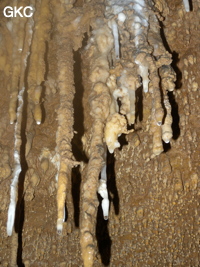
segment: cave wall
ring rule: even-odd
[[[165,18],[160,23],[162,40],[167,51],[171,53],[173,60],[172,64],[177,76],[175,91],[169,93],[169,99],[172,109],[173,125],[173,137],[170,144],[164,144],[164,151],[158,156],[151,158],[152,137],[149,133],[148,117],[151,109],[151,97],[148,93],[143,95],[140,89],[137,93],[138,117],[134,132],[120,136],[121,148],[115,150],[114,154],[109,154],[107,160],[108,189],[110,201],[110,212],[108,221],[103,220],[101,207],[98,208],[95,227],[95,251],[94,266],[199,266],[200,262],[199,248],[200,242],[200,210],[199,206],[200,194],[199,168],[200,154],[199,139],[200,133],[199,116],[200,102],[199,98],[200,70],[200,40],[198,36],[200,31],[200,1],[193,1],[192,12],[185,12],[182,1],[171,1],[155,1],[159,13]],[[9,105],[10,97],[9,84],[12,62],[12,41],[5,27],[7,19],[1,16],[0,87],[0,150],[1,156],[0,171],[0,227],[1,231],[0,242],[0,266],[83,266],[80,242],[80,222],[82,185],[86,177],[84,169],[88,161],[81,139],[93,123],[88,103],[89,95],[87,75],[88,67],[84,59],[84,48],[91,30],[87,26],[89,18],[84,17],[85,25],[81,25],[79,30],[80,36],[76,36],[73,29],[67,30],[68,42],[71,35],[75,35],[77,47],[72,51],[71,59],[74,63],[74,73],[75,95],[73,103],[74,111],[74,136],[72,140],[72,151],[76,161],[81,162],[80,166],[72,168],[66,191],[66,220],[63,225],[63,235],[58,235],[56,230],[57,212],[56,200],[57,186],[55,178],[57,170],[51,159],[55,156],[56,134],[59,124],[57,117],[60,96],[58,88],[57,49],[56,38],[60,29],[54,29],[46,43],[44,56],[45,74],[44,89],[41,102],[42,116],[41,126],[35,123],[32,105],[28,100],[28,95],[25,91],[21,131],[22,140],[21,151],[22,171],[19,178],[19,199],[16,212],[15,229],[12,236],[8,238],[6,230],[7,215],[10,198],[10,187],[13,169],[14,125],[9,123]],[[89,12],[90,20],[103,12],[94,1],[83,10],[83,2],[77,0],[65,24],[82,12]],[[1,11],[11,1],[1,1],[0,6]],[[25,78],[25,88],[28,80],[28,69]],[[30,56],[27,65],[27,69],[31,68]]]

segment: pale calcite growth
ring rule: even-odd
[[[189,0],[183,0],[184,8],[185,6],[185,11],[188,12],[190,11],[190,7]]]
[[[133,130],[128,131],[127,128],[127,124],[126,120],[124,116],[117,113],[116,113],[113,115],[108,117],[105,128],[104,133],[105,142],[106,142],[108,149],[110,153],[113,153],[115,149],[116,148],[120,147],[120,143],[118,142],[118,138],[122,133],[127,134],[131,132],[133,132]]]
[[[109,215],[109,204],[108,193],[107,188],[106,181],[102,179],[100,179],[98,190],[98,192],[101,196],[103,198],[102,203],[102,207],[104,219],[107,220]]]
[[[94,123],[91,135],[85,134],[83,143],[87,144],[87,137],[91,143],[87,149],[90,155],[87,173],[87,181],[83,186],[83,208],[85,216],[81,221],[81,243],[84,266],[92,266],[94,258],[93,239],[93,228],[91,224],[94,220],[96,200],[95,195],[97,188],[97,176],[105,172],[106,167],[102,162],[101,156],[103,152],[99,149],[98,153],[95,146],[103,147],[102,133],[109,152],[113,153],[116,148],[120,146],[118,138],[122,133],[128,134],[127,123],[130,125],[135,123],[136,103],[136,97],[135,92],[141,85],[141,78],[144,92],[150,91],[152,101],[151,124],[151,131],[153,135],[153,139],[152,158],[158,155],[163,151],[162,138],[162,129],[161,127],[164,115],[161,90],[170,91],[174,88],[174,79],[175,75],[168,65],[171,63],[171,57],[164,47],[160,35],[159,23],[147,1],[131,1],[127,0],[126,3],[115,0],[111,0],[106,3],[105,17],[104,21],[98,18],[93,26],[94,27],[93,34],[86,48],[87,50],[86,55],[90,60],[88,76],[92,84],[89,101],[91,108],[91,113]],[[105,180],[101,178],[98,192],[103,196],[103,213],[106,214],[109,206]],[[158,70],[163,67],[163,79],[163,88],[159,88],[162,82],[162,78]],[[110,31],[107,27],[106,24],[111,28],[113,39],[110,35]],[[96,164],[93,161],[93,153],[95,154]],[[106,119],[106,125],[102,118]],[[89,204],[93,203],[93,209]],[[90,172],[93,166],[93,173]],[[94,174],[94,164],[96,169]],[[85,192],[87,188],[90,192]],[[159,36],[159,43],[158,41],[157,36]]]
[[[106,56],[101,56],[94,60],[93,70],[89,78],[91,82],[96,83],[94,82],[100,81],[98,82],[106,83],[106,81],[109,75],[109,66],[108,61]]]
[[[14,155],[15,167],[13,173],[13,179],[11,184],[10,197],[10,203],[8,211],[7,228],[7,235],[10,236],[12,235],[14,225],[15,217],[16,207],[18,196],[18,185],[19,175],[22,169],[21,168],[20,156],[21,142],[21,126],[22,118],[23,100],[23,96],[25,88],[23,86],[21,90],[20,90],[18,98],[19,104],[17,111],[17,121],[15,125],[15,148]]]
[[[25,88],[24,83],[25,71],[27,64],[27,58],[29,54],[30,44],[30,43],[32,39],[32,35],[33,19],[32,21],[31,17],[26,25],[25,32],[24,45],[22,41],[23,50],[21,54],[20,61],[21,67],[20,72],[20,76],[19,87],[20,89],[18,97],[18,106],[17,110],[16,117],[17,120],[15,125],[14,140],[14,165],[15,165],[13,173],[13,177],[11,185],[10,194],[10,204],[8,209],[7,230],[7,235],[12,236],[15,219],[16,206],[18,198],[18,182],[20,173],[22,169],[21,166],[21,161],[20,157],[22,140],[21,137],[21,128],[22,126],[24,99],[23,100]]]
[[[100,194],[103,199],[101,205],[102,205],[103,215],[105,220],[107,220],[109,216],[109,201],[107,187],[107,179],[106,168],[106,164],[102,167],[101,174],[101,179],[99,181],[98,193]]]
[[[94,30],[95,38],[99,52],[106,55],[110,52],[113,47],[113,37],[110,30],[107,25],[104,25],[103,29],[102,27],[101,27],[98,29]],[[99,26],[101,26],[101,23],[102,23],[99,19]],[[98,26],[98,21],[97,24]]]
[[[110,113],[111,114],[115,114],[113,113],[119,112],[119,107],[115,97],[114,96],[114,91],[117,89],[116,76],[115,74],[111,74],[108,78],[106,83],[109,89],[110,93],[112,97],[111,98]]]
[[[122,114],[126,115],[128,122],[129,126],[130,125],[135,123],[135,104],[136,100],[135,95],[135,91],[140,85],[140,83],[138,77],[134,71],[133,69],[129,68],[123,70],[120,77],[118,81],[119,85],[119,89],[114,91],[113,95],[116,97],[117,95],[117,91],[119,91],[119,93],[118,97],[120,98],[121,104],[120,110],[121,114]],[[120,94],[120,90],[124,93]]]
[[[116,59],[118,60],[120,58],[120,54],[119,41],[118,27],[116,22],[113,18],[113,20],[111,20],[109,24],[112,30],[113,35],[114,39],[115,55]]]
[[[138,73],[142,78],[143,86],[143,90],[146,94],[148,92],[149,80],[150,82],[149,77],[149,64],[146,58],[147,55],[144,53],[140,53],[136,56],[135,63],[139,65]]]
[[[118,20],[123,23],[124,23],[126,19],[126,15],[122,12],[118,14]]]

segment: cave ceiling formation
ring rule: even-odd
[[[66,1],[42,0],[9,0],[0,2],[1,14],[0,37],[0,70],[2,98],[0,144],[2,158],[1,171],[1,209],[2,253],[0,250],[0,265],[5,266],[72,266],[124,266],[124,262],[131,266],[199,266],[199,220],[200,216],[199,203],[199,109],[199,40],[197,36],[199,29],[200,2],[151,0]],[[4,10],[6,6],[11,7],[6,11],[23,6],[30,9],[21,8],[22,15],[5,16]]]

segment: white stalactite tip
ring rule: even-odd
[[[149,82],[149,77],[148,79],[149,73],[148,66],[140,65],[139,66],[139,73],[142,78],[143,82],[142,80],[143,85],[143,89],[144,93],[147,93],[148,92]],[[137,63],[135,64],[140,64],[140,61],[139,63],[135,61]]]
[[[158,126],[161,126],[162,124],[161,120],[160,122],[159,120],[157,123]]]
[[[106,180],[102,179],[100,179],[99,183],[100,183],[99,185],[98,192],[101,196],[103,198],[101,206],[102,206],[103,214],[104,219],[107,220],[108,220],[109,212],[109,202],[108,193],[107,189]]]
[[[62,234],[63,228],[63,219],[58,219],[57,222],[57,234],[60,235]]]
[[[66,216],[65,211],[65,206],[63,209],[63,218],[59,218],[57,221],[57,231],[58,235],[61,235],[63,230],[63,224],[65,220]]]
[[[15,218],[15,205],[14,203],[10,203],[8,211],[7,227],[7,235],[10,236],[12,235],[13,229]]]
[[[112,34],[113,32],[114,39],[115,53],[116,59],[119,59],[120,57],[119,52],[120,54],[119,49],[119,40],[118,27],[116,22],[114,21],[116,20],[112,20],[110,23],[112,30]]]
[[[173,136],[172,129],[171,130],[171,125],[165,125],[165,123],[162,127],[162,133],[163,131],[162,135],[162,139],[165,143],[169,143],[171,140]]]
[[[190,12],[190,7],[189,0],[183,0],[183,2],[186,12]]]
[[[107,199],[103,199],[102,202],[102,207],[104,220],[108,220],[109,214],[109,200]]]

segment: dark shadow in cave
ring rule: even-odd
[[[97,244],[99,253],[101,257],[101,260],[104,265],[105,266],[109,266],[110,262],[111,255],[111,251],[112,241],[109,235],[108,224],[108,220],[104,220],[103,215],[101,204],[99,204],[98,210],[97,213],[96,233]],[[99,202],[100,203],[101,203],[101,198],[98,193],[97,195]]]
[[[76,132],[72,140],[72,151],[74,156],[77,161],[81,161],[87,163],[88,159],[83,149],[83,145],[81,139],[84,134],[84,119],[83,102],[82,104],[84,90],[82,78],[81,62],[81,58],[80,49],[79,49],[73,53],[74,65],[74,76],[75,94],[73,103],[74,111],[74,129]],[[72,187],[71,191],[72,195],[74,210],[74,218],[75,226],[79,228],[80,204],[80,195],[81,179],[80,166],[79,166],[72,169],[72,178],[71,183]],[[82,47],[86,46],[88,40],[88,36],[86,33],[82,43]]]
[[[25,208],[25,204],[24,197],[21,197],[21,200],[18,201],[16,210],[16,214],[18,214],[18,216],[16,216],[15,225],[15,230],[18,234],[18,241],[17,258],[17,266],[21,267],[25,267],[25,266],[22,260],[22,253],[23,249],[22,244],[22,233],[24,221]]]
[[[173,68],[176,74],[175,88],[178,89],[180,89],[182,86],[182,74],[181,70],[177,67],[178,62],[180,61],[179,56],[177,52],[173,51],[172,54],[172,61],[171,65]]]
[[[80,195],[81,179],[80,166],[78,166],[72,169],[71,182],[71,190],[73,202],[74,210],[74,222],[76,227],[79,227],[79,223],[80,209]]]
[[[66,203],[65,202],[64,209],[64,213],[65,211],[64,216],[65,214],[64,218],[64,222],[67,222],[68,218],[69,214],[68,216],[68,211]]]
[[[135,121],[137,121],[137,119],[141,122],[143,119],[143,86],[140,86],[136,91],[136,106]]]
[[[80,49],[76,51],[75,50],[73,55],[74,63],[74,78],[75,92],[73,104],[74,108],[74,129],[76,133],[73,138],[72,143],[72,150],[75,157],[77,161],[81,161],[88,162],[87,156],[85,154],[83,150],[83,147],[81,139],[83,137],[84,133],[84,121],[83,102],[82,104],[84,90],[82,77],[81,64],[81,58]],[[86,33],[83,41],[82,46],[83,48],[87,42],[88,38],[87,34]]]
[[[173,135],[173,139],[176,140],[177,140],[180,135],[180,129],[179,125],[180,119],[178,109],[178,105],[176,101],[175,102],[175,98],[173,92],[168,92],[169,101],[171,105],[172,109],[172,112],[171,112],[173,120],[172,125]]]
[[[189,0],[190,11],[193,11],[193,5],[192,0]]]
[[[41,123],[44,123],[46,115],[45,109],[44,106],[43,101],[45,97],[45,93],[46,89],[45,83],[44,81],[48,81],[47,80],[48,78],[49,68],[48,57],[49,49],[49,45],[47,41],[45,41],[45,49],[46,47],[44,55],[45,68],[44,79],[45,80],[41,83],[42,91],[41,95],[40,104],[42,111],[42,119]]]
[[[124,148],[122,147],[128,145],[128,143],[126,139],[126,135],[125,134],[121,134],[118,138],[118,142],[120,143],[120,147],[117,149],[120,151]]]
[[[114,154],[115,153],[111,154],[107,151],[107,187],[108,189],[110,202],[113,203],[114,208],[116,216],[117,215],[119,214],[119,196],[116,183],[115,166],[115,159]]]
[[[96,237],[98,246],[99,254],[100,254],[102,263],[106,266],[108,266],[110,262],[112,241],[109,235],[108,226],[109,220],[104,220],[103,215],[101,204],[102,199],[98,193],[97,196],[99,201],[99,205],[97,214],[96,233]],[[109,195],[110,205],[114,204],[113,205],[115,214],[118,215],[119,213],[119,197],[117,188],[116,183],[115,171],[114,167],[115,165],[115,161],[114,154],[110,154],[107,150],[107,160],[106,164],[107,168],[106,170],[107,174],[107,187]]]
[[[27,92],[25,89],[23,98],[24,102],[23,108],[22,115],[21,136],[22,144],[21,142],[20,155],[21,166],[22,170],[19,176],[18,189],[18,200],[16,208],[15,221],[15,230],[18,234],[18,240],[17,261],[17,265],[21,267],[25,266],[23,263],[22,256],[22,252],[23,248],[22,243],[22,233],[24,222],[25,207],[24,196],[24,182],[26,173],[28,169],[28,167],[27,162],[25,157],[26,151],[26,140],[27,142],[26,135],[27,114],[27,105],[28,97]],[[27,83],[27,79],[28,67],[27,67],[25,72],[25,81],[24,79],[25,88],[28,88]],[[29,67],[30,57],[28,57],[27,61],[27,65]]]

